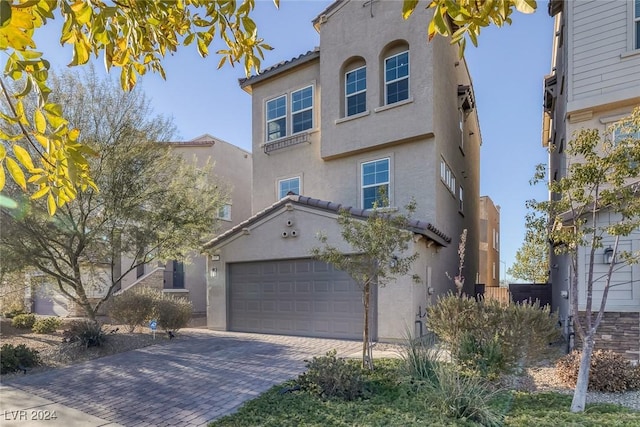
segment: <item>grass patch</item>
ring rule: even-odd
[[[448,418],[432,404],[433,395],[427,382],[407,377],[404,363],[399,360],[378,360],[376,364],[376,371],[365,374],[365,392],[362,398],[351,401],[335,398],[323,399],[311,393],[297,391],[281,394],[282,389],[294,385],[293,381],[274,387],[257,398],[248,402],[236,413],[212,422],[210,426],[236,426],[240,427],[255,426],[370,426],[480,426],[481,424],[468,419],[458,419]],[[505,391],[494,394],[489,405],[502,417],[504,426],[608,426],[640,426],[640,413],[616,405],[602,404],[588,405],[585,413],[573,414],[569,412],[571,396],[555,393],[543,393],[533,394]]]
[[[586,427],[615,426],[625,426],[634,427],[640,425],[640,413],[621,406],[609,404],[588,404],[583,413],[571,413],[569,409],[571,405],[572,396],[558,393],[527,393],[515,392],[513,404],[505,420],[505,426],[533,426],[540,427],[575,426]]]

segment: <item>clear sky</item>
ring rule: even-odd
[[[505,274],[504,267],[512,264],[524,236],[525,201],[532,198],[545,199],[547,194],[544,187],[533,188],[528,184],[537,163],[546,163],[546,153],[541,144],[542,102],[542,78],[550,72],[553,20],[547,13],[547,1],[539,1],[538,10],[534,15],[513,14],[514,24],[500,29],[492,28],[481,31],[478,49],[469,44],[466,51],[466,57],[473,81],[483,141],[481,152],[481,195],[489,195],[501,209],[501,279]],[[167,81],[155,75],[145,76],[141,83],[156,112],[173,117],[181,139],[188,140],[207,133],[250,151],[251,147],[251,97],[239,88],[238,79],[245,76],[242,66],[217,68],[219,57],[214,54],[203,60],[193,45],[164,60]],[[292,58],[319,46],[319,36],[310,22],[333,0],[281,0],[280,10],[276,10],[271,0],[257,0],[254,17],[261,36],[275,49],[265,54],[263,68]],[[38,40],[38,48],[43,49],[54,66],[61,67],[71,60],[71,51],[56,48],[56,37],[48,37]],[[399,14],[403,4],[397,0]]]

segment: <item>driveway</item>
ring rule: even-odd
[[[154,346],[106,357],[51,371],[18,377],[3,384],[107,421],[128,426],[199,426],[227,414],[235,412],[244,402],[257,396],[274,385],[296,376],[304,370],[305,360],[335,348],[341,356],[357,352],[361,347],[361,342],[267,335],[232,333],[190,329],[182,331],[178,338],[168,344]]]

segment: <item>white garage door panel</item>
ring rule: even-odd
[[[230,330],[237,331],[295,335],[319,337],[361,339],[363,326],[363,309],[361,301],[361,291],[346,273],[334,270],[331,265],[310,259],[300,259],[231,264],[229,268],[230,286],[230,311],[229,318]],[[376,329],[372,323],[373,338]],[[375,294],[371,299],[375,301]]]

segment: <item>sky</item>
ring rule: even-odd
[[[537,164],[546,163],[546,152],[541,145],[543,77],[549,74],[553,33],[553,20],[547,13],[547,3],[539,0],[537,12],[531,15],[513,13],[513,25],[500,28],[489,28],[481,31],[478,49],[468,43],[465,55],[473,82],[483,142],[481,149],[481,195],[487,195],[500,207],[501,225],[500,238],[501,278],[505,278],[507,269],[513,262],[524,237],[525,202],[529,199],[546,199],[547,192],[544,186],[532,187],[528,185]],[[147,75],[140,80],[140,85],[148,96],[156,113],[172,117],[178,129],[177,140],[189,140],[207,133],[251,152],[251,97],[238,87],[238,79],[245,76],[243,66],[217,68],[219,57],[213,54],[206,58],[199,57],[194,45],[181,49],[163,62],[167,78],[166,82],[156,75]],[[311,22],[333,0],[282,0],[278,11],[271,0],[257,0],[253,16],[260,34],[275,50],[266,52],[262,65],[266,67],[302,54],[319,45],[319,36]],[[54,68],[63,68],[71,59],[71,50],[58,48],[56,34],[49,30],[37,42]],[[98,70],[104,70],[101,61],[96,61]],[[403,4],[398,0],[398,14]]]

